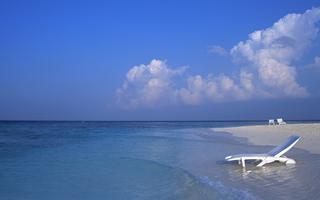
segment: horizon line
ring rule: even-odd
[[[270,119],[233,119],[231,120],[0,120],[0,122],[264,122]],[[320,119],[285,119],[285,121],[293,122],[294,121],[300,121],[304,122],[319,121],[320,123]]]

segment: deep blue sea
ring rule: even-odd
[[[295,148],[288,152],[288,156],[294,157],[297,161],[297,165],[289,166],[277,164],[261,168],[248,165],[245,170],[233,163],[227,163],[223,160],[226,155],[244,152],[264,153],[270,150],[271,146],[255,146],[248,144],[246,139],[233,137],[229,134],[213,132],[210,128],[214,127],[233,126],[265,123],[263,122],[0,122],[0,200],[95,200],[108,199],[112,200],[147,199],[200,199],[317,199],[320,195],[320,156]]]

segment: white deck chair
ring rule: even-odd
[[[278,124],[281,125],[285,125],[286,123],[282,118],[278,118],[277,121]]]
[[[269,125],[275,125],[275,120],[273,119],[269,119]]]
[[[280,145],[273,149],[269,152],[265,154],[243,154],[233,155],[225,157],[225,160],[230,161],[239,161],[237,162],[243,166],[241,167],[245,167],[245,160],[256,160],[261,162],[256,167],[260,167],[268,163],[271,163],[276,161],[287,164],[295,164],[295,160],[285,157],[284,154],[292,148],[298,141],[301,137],[299,136],[293,135],[288,138],[288,139],[284,144]]]

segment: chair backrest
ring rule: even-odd
[[[296,135],[293,135],[289,137],[286,142],[281,145],[280,145],[273,149],[269,152],[268,151],[268,155],[276,157],[280,157],[281,156],[292,148],[298,141],[301,137]]]

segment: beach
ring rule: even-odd
[[[239,137],[243,137],[247,138],[250,144],[259,145],[271,145],[276,146],[282,143],[287,138],[291,135],[298,135],[302,137],[295,147],[303,149],[308,151],[311,153],[320,154],[320,145],[319,147],[320,139],[320,123],[310,123],[306,124],[302,123],[300,124],[273,125],[254,125],[233,127],[213,128],[211,129],[216,132],[225,132],[230,133],[234,136]]]

